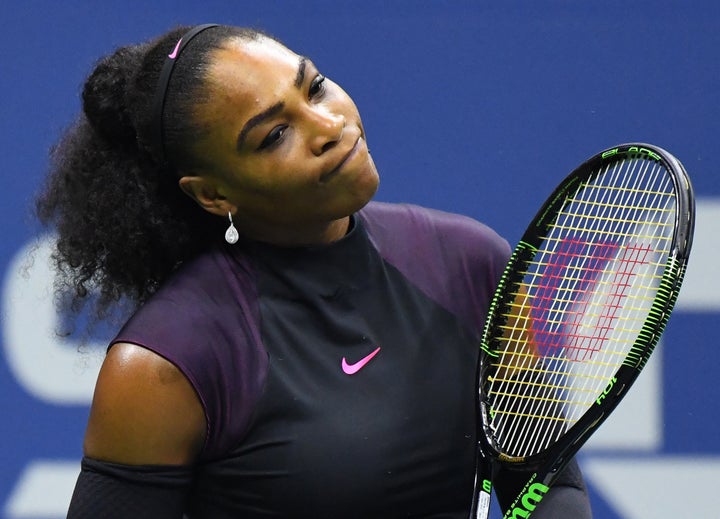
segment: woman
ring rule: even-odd
[[[311,60],[297,55],[269,36],[250,30],[210,25],[177,29],[148,44],[122,48],[99,63],[83,87],[83,113],[54,151],[53,169],[38,205],[41,218],[59,229],[57,261],[81,304],[91,286],[100,291],[99,309],[104,312],[120,299],[134,302],[138,308],[112,342],[98,378],[84,444],[84,458],[68,516],[105,518],[402,517],[467,517],[473,481],[476,423],[474,389],[477,343],[489,299],[510,251],[507,243],[488,228],[467,218],[411,206],[370,202],[379,182],[356,106],[339,86],[320,74]],[[590,517],[580,471],[573,463],[535,512],[534,517]],[[495,485],[504,506],[515,496],[527,475],[498,475]]]

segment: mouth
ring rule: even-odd
[[[324,173],[320,177],[320,182],[325,183],[338,174],[348,162],[349,162],[356,156],[360,149],[363,141],[362,136],[358,137],[353,146],[347,154],[342,158],[338,164],[329,171]]]

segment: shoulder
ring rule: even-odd
[[[249,260],[241,255],[235,257],[226,251],[219,249],[198,257],[184,265],[146,302],[132,315],[113,342],[137,342],[152,349],[154,345],[161,349],[165,343],[172,344],[171,351],[158,353],[168,358],[181,353],[190,354],[194,348],[185,351],[181,345],[198,340],[208,333],[214,333],[223,327],[246,329],[248,323],[238,321],[242,316],[251,321],[255,320],[252,315],[257,298],[255,282]]]
[[[398,245],[398,240],[413,245],[421,243],[442,245],[463,254],[498,254],[504,257],[509,253],[509,246],[506,240],[500,236],[489,226],[468,216],[411,204],[394,204],[378,202],[372,202],[359,213],[368,228],[368,232],[372,237]]]
[[[173,364],[162,357],[144,348],[131,344],[119,343],[110,349],[101,369],[96,386],[85,439],[85,455],[91,458],[125,464],[187,464],[193,461],[201,449],[205,439],[206,423],[203,410],[196,393],[187,379]]]
[[[112,342],[133,344],[144,348],[170,363],[186,378],[196,393],[207,418],[207,440],[202,457],[214,457],[223,452],[246,428],[256,399],[261,390],[267,366],[267,356],[262,345],[257,290],[251,261],[240,252],[236,254],[224,249],[204,255],[183,266],[174,276],[129,319]]]
[[[475,330],[480,330],[484,321],[489,302],[511,252],[508,242],[487,225],[469,217],[410,204],[371,203],[358,214],[366,228],[371,241],[385,260],[396,268],[409,280],[429,296],[450,311]]]
[[[508,242],[487,225],[467,216],[410,204],[391,204],[374,202],[365,207],[359,214],[365,225],[371,240],[385,258],[394,264],[400,264],[421,259],[439,268],[448,268],[453,265],[464,264],[479,271],[489,267],[495,273],[497,264],[502,267],[511,253]]]

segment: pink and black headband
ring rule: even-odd
[[[193,38],[205,30],[214,27],[218,26],[218,24],[202,24],[194,27],[186,33],[179,39],[171,53],[166,58],[162,70],[160,74],[154,98],[152,112],[152,127],[150,136],[153,141],[153,148],[156,152],[160,162],[163,166],[167,165],[165,153],[163,118],[164,108],[168,87],[175,64],[183,50]]]

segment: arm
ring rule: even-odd
[[[100,371],[91,409],[84,445],[84,459],[68,515],[68,519],[83,519],[93,517],[179,519],[182,515],[187,489],[192,482],[190,465],[200,452],[205,439],[206,422],[203,408],[191,384],[173,364],[155,353],[136,345],[121,343],[111,347]]]
[[[550,488],[531,515],[531,519],[554,519],[558,518],[591,519],[592,515],[589,499],[581,471],[575,459],[572,459],[559,475],[556,481]],[[495,477],[495,487],[501,510],[505,513],[524,487],[532,475],[532,472],[520,472],[501,469]]]

